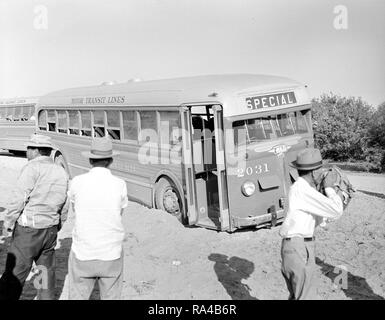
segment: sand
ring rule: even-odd
[[[278,233],[280,227],[242,230],[234,233],[218,232],[197,227],[185,227],[172,217],[163,211],[148,208],[136,203],[130,203],[124,214],[124,224],[126,231],[126,239],[124,243],[125,257],[123,299],[254,299],[288,299],[288,292],[280,270],[280,248],[281,240]],[[317,278],[317,291],[320,299],[385,299],[385,175],[367,174],[347,172],[348,176],[358,191],[341,219],[316,232]],[[71,232],[74,218],[70,216],[60,232],[57,249],[57,298],[66,299],[65,278],[67,274],[67,260],[71,244]],[[26,159],[0,153],[0,207],[4,207],[22,166],[26,163]],[[32,280],[26,283],[21,299],[33,299],[36,294]],[[0,244],[0,273],[3,272],[6,252],[6,244]],[[90,299],[99,299],[97,288]],[[2,219],[0,211],[0,225]]]

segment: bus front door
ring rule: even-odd
[[[181,109],[181,113],[183,137],[183,151],[184,171],[187,199],[187,212],[188,220],[190,225],[196,225],[219,230],[228,230],[230,222],[228,209],[227,186],[225,163],[224,141],[222,107],[219,105],[211,106],[186,106]]]

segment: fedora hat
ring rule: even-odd
[[[30,140],[25,144],[27,147],[40,148],[54,148],[51,142],[51,138],[50,137],[38,134],[33,134],[32,136],[31,134]]]
[[[320,150],[315,148],[308,148],[299,152],[297,155],[296,161],[291,162],[291,166],[296,168],[299,170],[308,171],[317,169],[323,166],[322,156],[321,155]]]
[[[92,142],[90,151],[83,151],[81,154],[85,157],[92,159],[99,159],[110,158],[119,154],[119,153],[112,150],[112,143],[110,139],[106,138],[95,138]]]

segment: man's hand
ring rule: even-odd
[[[339,177],[337,173],[333,170],[330,170],[324,179],[323,182],[323,186],[324,188],[331,187],[333,188],[338,182]]]

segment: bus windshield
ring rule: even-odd
[[[297,134],[309,133],[311,128],[310,117],[310,109],[305,110],[279,114],[249,119],[235,121],[232,126],[234,131],[234,141],[236,145],[247,145],[253,143],[285,137]]]

